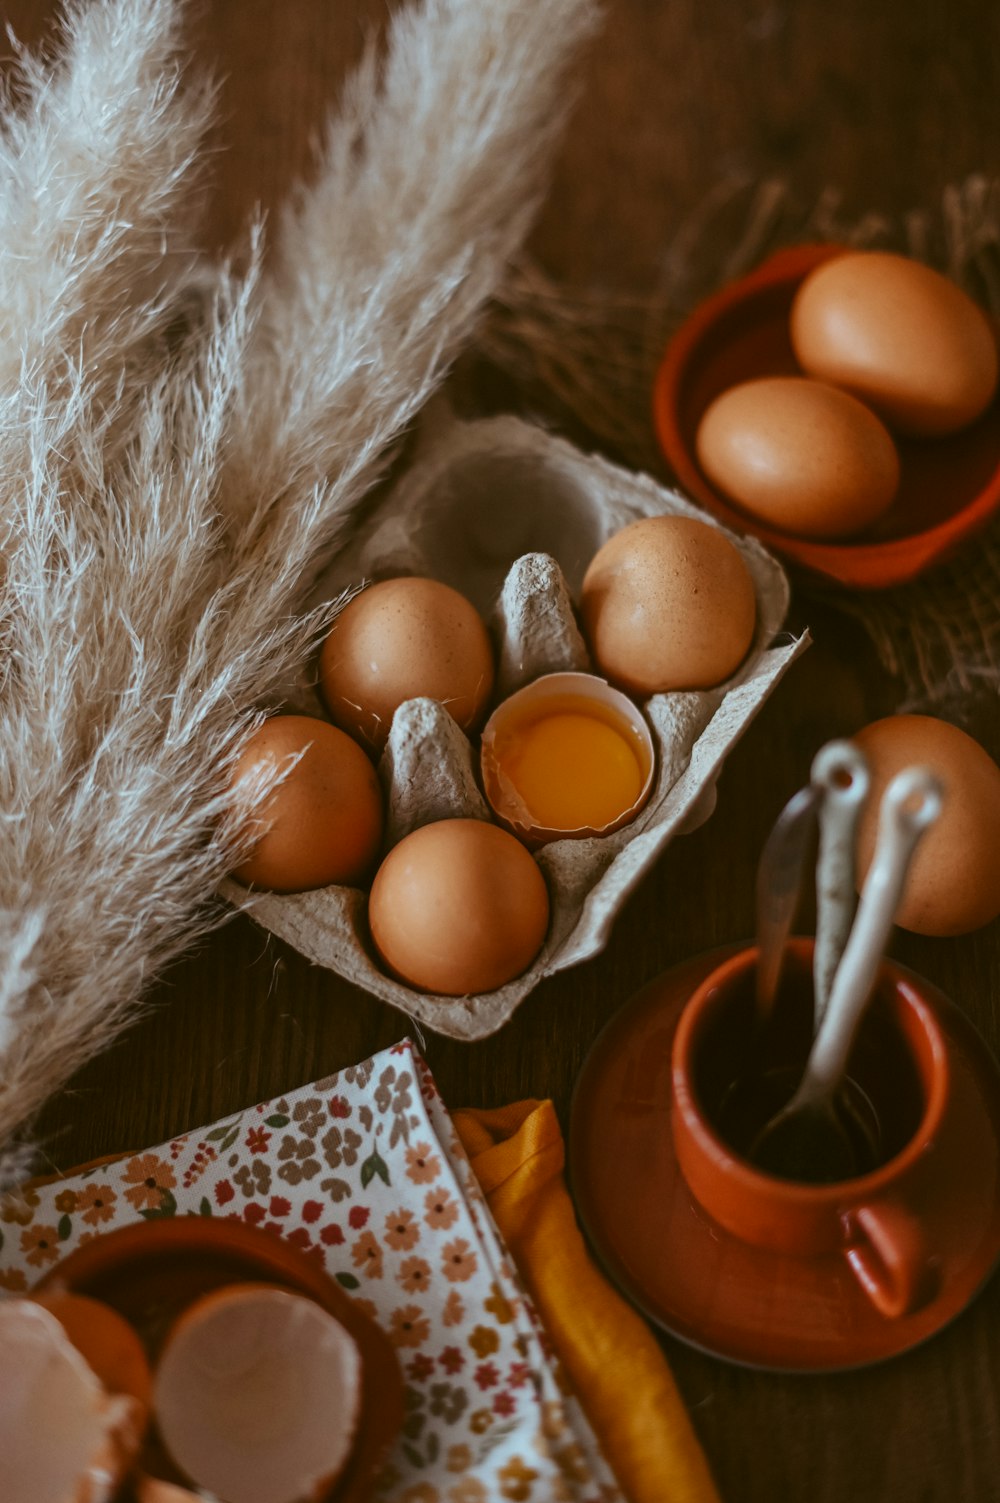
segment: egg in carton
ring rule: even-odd
[[[710,520],[674,491],[581,451],[547,431],[510,416],[462,423],[449,415],[426,428],[404,478],[376,504],[322,579],[322,596],[329,599],[367,580],[406,574],[433,577],[460,590],[492,625],[498,660],[496,695],[503,697],[544,673],[592,668],[572,606],[591,558],[608,538],[636,519],[663,514]],[[295,894],[249,893],[233,881],[223,885],[226,897],[296,949],[444,1035],[471,1041],[500,1029],[540,980],[598,954],[608,939],[617,910],[674,836],[693,828],[712,812],[716,779],[727,754],[809,637],[772,643],[782,627],[790,591],[780,565],[755,540],[726,533],[742,555],[753,581],[757,610],[755,636],[745,660],[729,681],[709,690],[655,694],[642,705],[656,745],[655,785],[645,806],[631,824],[600,837],[553,840],[535,854],[550,891],[551,919],[545,944],[528,971],[495,991],[462,997],[431,995],[411,989],[380,970],[367,932],[365,891],[335,886]],[[387,848],[420,825],[448,817],[492,818],[475,773],[479,753],[440,703],[416,698],[398,707],[379,767],[387,802]],[[290,698],[293,708],[326,717],[315,689],[304,683]]]

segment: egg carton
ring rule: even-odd
[[[497,690],[502,696],[546,672],[592,668],[572,607],[590,559],[609,537],[635,519],[663,514],[693,517],[717,525],[675,492],[578,449],[543,429],[510,416],[464,423],[448,415],[424,432],[405,476],[373,508],[322,579],[320,598],[332,598],[366,580],[409,574],[431,576],[460,590],[491,623],[498,659]],[[295,894],[250,893],[231,880],[223,886],[227,898],[311,960],[338,973],[442,1035],[477,1040],[498,1030],[541,979],[592,958],[607,944],[617,910],[675,836],[698,825],[713,809],[715,783],[727,754],[809,638],[772,643],[783,626],[790,590],[782,568],[755,540],[726,533],[741,553],[754,582],[758,620],[752,647],[737,673],[713,690],[656,694],[642,704],[656,742],[656,782],[646,806],[631,824],[603,837],[555,840],[536,853],[551,899],[551,922],[544,946],[528,971],[495,991],[455,998],[417,992],[387,975],[376,961],[366,926],[366,892],[337,886]],[[477,751],[440,703],[418,698],[398,708],[379,767],[387,801],[387,844],[391,846],[418,825],[447,817],[491,818],[476,775]],[[288,694],[288,708],[325,717],[313,675]]]

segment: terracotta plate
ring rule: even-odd
[[[78,1248],[46,1275],[36,1288],[64,1287],[102,1301],[122,1314],[139,1333],[153,1362],[167,1332],[182,1309],[211,1290],[237,1282],[270,1282],[315,1300],[345,1326],[357,1342],[362,1358],[362,1423],[348,1465],[328,1503],[364,1503],[403,1418],[403,1383],[393,1347],[381,1329],[363,1313],[322,1268],[275,1235],[235,1222],[220,1222],[189,1216],[123,1227]],[[164,1457],[154,1452],[143,1457],[147,1469],[170,1480],[181,1480]]]
[[[733,1362],[773,1370],[821,1371],[864,1366],[894,1356],[929,1338],[960,1313],[986,1281],[1000,1257],[1000,1071],[980,1038],[962,1014],[924,980],[919,985],[936,1010],[947,1041],[953,1089],[928,1186],[927,1234],[941,1259],[939,1292],[930,1304],[902,1319],[884,1319],[864,1297],[840,1254],[796,1258],[752,1247],[723,1232],[694,1202],[677,1166],[670,1130],[671,1043],[680,1012],[694,989],[735,946],[687,961],[657,978],[625,1005],[596,1041],[577,1082],[570,1129],[570,1167],[576,1207],[593,1247],[608,1274],[648,1317],[689,1344]]]

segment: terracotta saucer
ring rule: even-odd
[[[37,1286],[38,1291],[59,1287],[100,1300],[125,1317],[140,1336],[153,1362],[166,1334],[183,1309],[211,1290],[240,1282],[269,1282],[313,1299],[335,1317],[355,1338],[362,1360],[362,1422],[350,1458],[328,1503],[365,1503],[403,1418],[403,1381],[394,1349],[385,1334],[316,1263],[275,1235],[232,1221],[213,1221],[194,1215],[122,1227],[81,1246],[53,1268]],[[167,1480],[182,1482],[156,1441],[154,1431],[144,1465]]]
[[[828,244],[811,244],[780,250],[747,276],[729,284],[697,306],[669,342],[655,381],[654,417],[658,440],[681,488],[731,528],[758,536],[769,548],[811,572],[856,589],[880,589],[910,581],[940,561],[990,520],[1000,506],[1000,396],[972,426],[948,437],[931,440],[898,439],[901,471],[899,490],[888,512],[864,535],[837,543],[811,540],[779,532],[746,513],[710,485],[697,460],[695,438],[702,415],[715,397],[731,386],[761,376],[801,374],[791,347],[787,323],[794,295],[807,273],[846,248]]]
[[[670,1128],[671,1044],[681,1010],[694,989],[736,946],[694,958],[662,974],[630,1000],[599,1036],[580,1073],[572,1107],[569,1148],[572,1188],[580,1219],[603,1268],[645,1316],[693,1346],[727,1360],[768,1370],[824,1371],[862,1367],[897,1355],[933,1336],[961,1312],[985,1283],[1000,1258],[1000,1070],[966,1017],[922,978],[915,978],[937,1014],[946,1039],[953,1090],[926,1184],[925,1225],[940,1259],[939,1292],[930,1303],[902,1319],[884,1319],[865,1298],[840,1254],[805,1257],[783,1255],[746,1245],[719,1228],[693,1200],[677,1164]]]

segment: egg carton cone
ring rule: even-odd
[[[407,473],[368,513],[326,574],[318,598],[334,598],[366,581],[406,574],[434,577],[463,592],[490,625],[496,645],[500,696],[547,672],[592,669],[573,606],[589,561],[607,539],[637,518],[666,514],[692,517],[718,526],[675,491],[581,451],[540,427],[509,416],[468,423],[438,416],[422,437]],[[393,979],[381,969],[367,932],[365,891],[336,886],[290,895],[250,892],[229,880],[224,896],[304,955],[400,1009],[433,1032],[473,1041],[497,1031],[542,979],[587,960],[605,948],[619,908],[674,837],[696,827],[713,809],[715,784],[727,754],[809,639],[781,634],[790,592],[782,567],[755,541],[721,529],[740,551],[754,582],[757,626],[749,653],[733,678],[711,690],[657,694],[642,703],[656,746],[656,780],[650,799],[634,822],[606,836],[552,841],[535,853],[550,893],[551,919],[545,944],[529,970],[495,991],[456,998],[419,992]],[[421,824],[447,817],[491,818],[477,778],[478,751],[439,703],[416,698],[398,708],[378,770],[387,796],[387,849]],[[325,716],[312,672],[288,696],[295,709]]]

